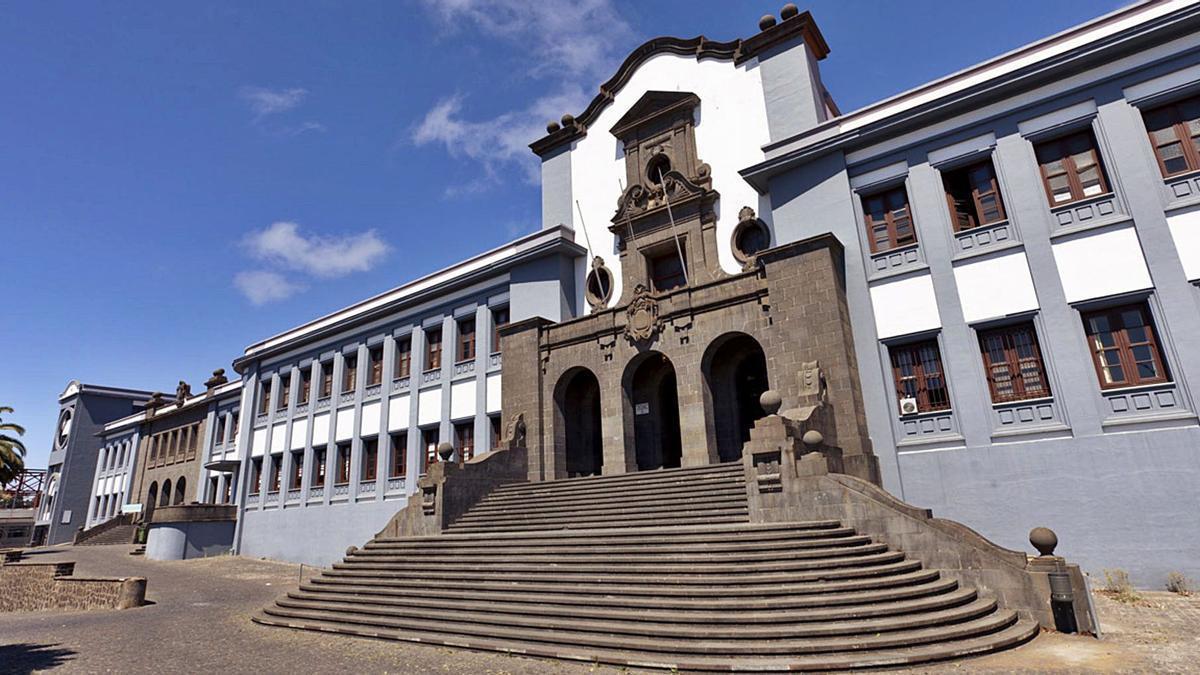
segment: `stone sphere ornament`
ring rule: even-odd
[[[443,442],[438,445],[437,453],[443,461],[449,461],[454,453],[454,448],[452,444],[448,442]]]
[[[348,557],[354,554],[358,550],[358,546],[351,545],[346,548],[345,555]]]
[[[559,122],[551,120],[547,122],[546,127],[547,133],[553,133],[561,129]]]
[[[796,4],[792,3],[787,3],[782,8],[780,14],[781,18],[785,21],[799,15],[799,10]]]
[[[569,127],[574,125],[575,119],[573,115],[566,113],[561,118],[561,123],[563,127]]]
[[[824,438],[822,433],[814,429],[810,429],[803,434],[801,440],[803,444],[809,447],[814,447],[822,445],[824,442]]]
[[[1058,543],[1058,537],[1054,531],[1045,527],[1037,527],[1032,529],[1029,535],[1029,540],[1032,546],[1038,551],[1041,556],[1052,556]]]
[[[777,22],[775,17],[769,14],[765,14],[760,19],[758,23],[760,30],[764,31],[776,25]]]
[[[773,415],[778,412],[782,404],[782,398],[778,391],[772,390],[766,390],[760,396],[759,402],[762,408],[767,415]]]

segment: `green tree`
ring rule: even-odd
[[[24,469],[24,457],[26,453],[26,449],[22,442],[15,436],[24,436],[25,430],[22,426],[12,423],[6,423],[0,417],[0,485],[7,483]],[[5,406],[0,406],[0,415],[14,412],[13,408]]]

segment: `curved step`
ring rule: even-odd
[[[674,506],[702,503],[706,505],[734,502],[746,503],[746,493],[743,485],[730,488],[706,489],[702,490],[692,489],[665,494],[657,492],[651,492],[644,495],[624,495],[612,500],[600,500],[590,495],[576,499],[554,499],[495,501],[484,499],[470,509],[470,515],[496,514],[517,512],[524,513],[537,513],[590,511],[608,507],[630,509],[649,509],[660,512]]]
[[[788,540],[851,536],[857,535],[853,529],[843,527],[836,521],[813,521],[807,522],[765,525],[748,523],[711,524],[602,528],[582,528],[552,532],[513,532],[505,534],[452,532],[420,537],[375,539],[367,543],[366,548],[386,547],[401,548],[431,545],[451,547],[489,545],[523,545],[535,544],[545,546],[577,545],[581,542],[602,542],[613,545],[635,545],[649,548],[685,544],[728,544],[732,538],[739,542],[774,542]]]
[[[583,548],[565,551],[543,548],[526,550],[518,548],[495,550],[484,548],[449,550],[421,550],[393,551],[386,549],[360,549],[347,556],[347,560],[358,560],[388,562],[425,562],[454,563],[474,560],[520,562],[533,565],[548,565],[582,563],[615,565],[659,563],[694,564],[760,562],[781,560],[814,559],[887,551],[887,544],[873,543],[868,537],[860,537],[844,545],[828,546],[776,546],[760,549],[707,550],[687,551],[661,550],[644,552],[632,547],[623,550],[618,547]]]

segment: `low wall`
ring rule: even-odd
[[[73,576],[75,562],[20,562],[0,565],[0,612],[63,610],[129,609],[144,604],[146,580],[140,577],[118,578],[78,577]]]
[[[146,540],[146,558],[156,560],[180,560],[200,558],[228,554],[232,549],[237,512],[234,505],[193,504],[156,508],[151,519]]]

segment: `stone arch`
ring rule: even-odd
[[[151,514],[152,514],[157,503],[159,487],[157,481],[153,481],[150,485],[147,495],[146,503],[144,507],[144,514],[147,521],[148,521]]]
[[[163,481],[161,494],[158,506],[169,506],[172,492],[171,489],[172,484],[170,479]]]
[[[175,496],[173,502],[176,506],[184,503],[186,491],[186,478],[180,475],[175,484]]]
[[[717,451],[718,462],[740,461],[742,446],[749,438],[749,433],[754,423],[764,415],[759,403],[759,396],[770,387],[765,354],[761,344],[753,337],[741,331],[721,335],[707,347],[701,361],[701,370],[704,384],[705,412],[708,438]]]
[[[678,386],[674,364],[665,354],[657,351],[647,351],[630,360],[622,379],[622,387],[624,398],[626,447],[633,447],[637,470],[680,467],[682,462],[682,445],[680,425]]]
[[[601,394],[599,381],[592,371],[583,367],[577,367],[568,370],[560,377],[554,391],[555,445],[563,450],[566,477],[601,475],[603,466],[603,438],[601,426]]]

